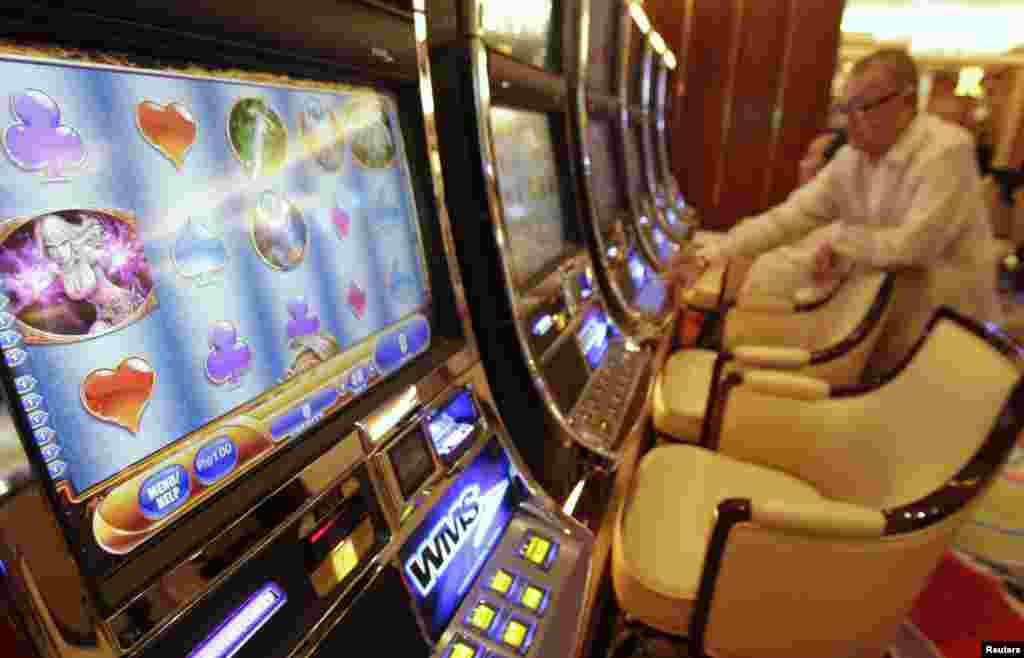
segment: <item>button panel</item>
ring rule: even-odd
[[[586,440],[607,450],[612,450],[618,445],[620,433],[627,411],[651,357],[649,350],[630,351],[623,341],[617,341],[609,346],[609,350],[604,362],[590,379],[575,406],[569,420],[574,427]]]
[[[475,583],[471,587],[435,651],[434,658],[448,658],[459,655],[471,658],[543,658],[553,646],[562,646],[559,639],[568,631],[566,614],[558,615],[562,605],[571,606],[577,597],[564,590],[570,575],[581,556],[579,543],[563,536],[560,531],[536,520],[517,515],[509,525],[504,536],[483,567]]]

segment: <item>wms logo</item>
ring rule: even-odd
[[[405,571],[422,596],[427,596],[434,588],[460,550],[472,535],[474,548],[479,549],[487,535],[511,481],[506,479],[495,485],[484,494],[480,495],[480,486],[475,484],[468,486],[445,516],[439,520],[405,565]]]

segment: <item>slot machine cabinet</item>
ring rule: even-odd
[[[305,1],[282,6],[140,2],[132,7],[34,3],[2,10],[2,90],[12,116],[3,136],[2,322],[4,414],[0,415],[0,639],[5,657],[188,658],[319,656],[332,646],[367,640],[366,616],[386,611],[389,632],[371,639],[387,655],[426,656],[433,650],[395,558],[417,514],[401,518],[395,499],[421,495],[422,513],[431,507],[425,491],[449,482],[431,445],[426,459],[392,439],[471,385],[483,408],[491,408],[457,266],[441,189],[423,14],[397,5]],[[546,533],[566,535],[565,558],[547,593],[580,577],[573,557],[586,554],[587,532],[548,512]],[[489,427],[512,462],[499,416],[489,415]],[[74,249],[93,274],[64,269]],[[519,504],[553,505],[526,493]],[[49,269],[25,270],[43,259],[55,261]]]
[[[623,25],[622,34],[619,95],[623,110],[619,119],[621,124],[623,163],[629,185],[629,195],[642,244],[646,246],[649,256],[657,263],[659,270],[665,269],[671,256],[687,243],[695,229],[674,212],[666,213],[658,206],[653,181],[653,154],[649,148],[648,123],[652,81],[652,65],[647,36],[652,28],[641,3],[634,0],[624,0],[621,8]]]
[[[440,1],[428,6],[438,123],[446,180],[460,183],[448,187],[461,263],[474,305],[474,325],[491,384],[511,431],[530,467],[554,498],[564,501],[572,488],[591,474],[612,472],[622,457],[623,438],[642,425],[653,349],[621,334],[592,276],[594,265],[586,245],[576,197],[569,91],[566,75],[577,47],[574,2],[556,3],[561,12],[553,15],[550,2],[523,6],[501,2],[466,2],[458,6]]]
[[[671,242],[663,238],[656,246],[660,252],[651,260],[631,216],[627,179],[621,167],[623,158],[620,152],[624,140],[619,119],[623,109],[618,97],[619,33],[622,23],[619,2],[591,2],[584,0],[579,3],[577,56],[571,76],[572,121],[575,138],[580,204],[592,257],[597,264],[598,279],[627,331],[636,336],[663,334],[671,317],[671,305],[655,263],[671,254]]]

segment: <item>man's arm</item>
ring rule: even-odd
[[[889,228],[857,226],[844,226],[833,243],[833,247],[840,255],[877,268],[925,266],[934,261],[973,218],[973,213],[985,211],[984,204],[964,202],[964,195],[979,185],[972,144],[966,143],[954,146],[923,166],[918,178],[908,213],[899,225]]]
[[[742,221],[728,233],[722,244],[723,253],[728,256],[738,256],[753,257],[776,247],[798,240],[817,228],[835,220],[839,213],[838,195],[840,177],[848,175],[852,163],[848,158],[853,154],[841,152],[809,182],[792,193],[784,202],[761,214]]]

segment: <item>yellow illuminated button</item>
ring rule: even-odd
[[[483,631],[487,631],[493,622],[497,612],[491,607],[484,603],[479,603],[473,611],[470,617],[470,624]]]
[[[460,641],[456,641],[450,654],[449,653],[450,658],[474,658],[476,652],[474,648]]]
[[[544,596],[544,592],[540,589],[531,585],[525,588],[520,598],[522,605],[532,610],[536,610],[539,608]]]
[[[524,556],[528,560],[538,565],[544,565],[551,547],[551,541],[538,536],[532,536],[526,547]]]
[[[524,641],[528,629],[525,625],[513,619],[509,621],[503,634],[503,641],[510,646],[517,648],[521,647]]]
[[[498,570],[494,575],[491,581],[490,588],[502,594],[507,594],[513,582],[513,577],[508,573],[502,570]]]

